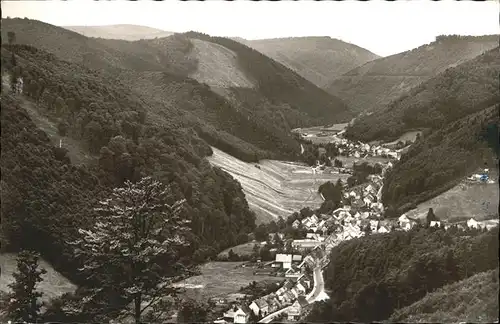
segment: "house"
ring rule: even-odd
[[[299,220],[295,220],[292,224],[292,227],[296,229],[300,226],[301,222]]]
[[[283,254],[277,253],[275,259],[275,264],[282,265],[280,266],[284,269],[290,269],[292,264],[293,255],[291,254]]]
[[[296,278],[300,277],[301,273],[300,268],[297,266],[293,265],[292,267],[285,272],[285,277],[290,278]]]
[[[227,322],[233,322],[235,314],[238,309],[237,307],[231,307],[230,309],[223,314],[223,319]]]
[[[293,240],[292,245],[294,248],[301,249],[313,248],[321,244],[321,242],[319,241],[308,239],[303,239],[299,240]]]
[[[467,222],[467,226],[470,228],[474,228],[476,229],[480,228],[480,226],[478,222],[473,218],[470,218]]]
[[[298,280],[296,286],[297,291],[298,291],[300,295],[301,293],[301,295],[306,293],[308,287],[300,280]]]
[[[439,227],[441,226],[441,222],[439,221],[431,221],[430,223],[430,227]]]
[[[406,214],[405,213],[398,218],[398,223],[401,228],[405,230],[408,230],[412,228],[410,219],[406,216]]]
[[[259,315],[259,311],[262,316],[266,316],[267,315],[269,310],[269,306],[266,300],[262,298],[255,300],[250,304],[249,308],[253,311],[255,315]]]
[[[380,228],[376,231],[379,233],[389,233],[389,230],[384,226],[380,226]]]
[[[324,237],[321,236],[321,234],[315,233],[306,233],[306,238],[309,239],[310,239],[322,242],[323,240],[324,242]]]
[[[288,320],[294,321],[299,319],[301,315],[302,315],[304,311],[309,305],[307,301],[304,296],[299,296],[296,301],[293,303],[288,312]]]
[[[296,286],[294,286],[290,291],[294,296],[294,298],[298,298],[299,296],[300,295],[298,290]]]
[[[248,306],[242,305],[241,307],[240,305],[234,314],[234,323],[237,324],[241,324],[248,323],[250,315],[250,314],[252,311]]]
[[[286,291],[281,297],[280,301],[283,303],[287,303],[287,304],[291,303],[295,300],[295,296],[290,292],[292,291]]]
[[[378,228],[379,224],[379,221],[377,220],[370,220],[370,228],[372,232],[376,232]]]
[[[302,255],[298,254],[294,255],[292,257],[292,263],[296,263],[299,262],[299,264],[302,260]]]
[[[281,306],[278,300],[273,296],[274,297],[269,297],[267,300],[269,307],[268,309],[269,313],[272,313],[278,310],[279,310],[280,306]]]

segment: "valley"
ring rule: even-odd
[[[430,10],[411,10],[412,2],[403,4],[408,12],[378,11],[391,26],[397,25],[402,34],[383,31],[373,20],[377,7],[364,17],[334,2],[316,2],[335,6],[340,11],[296,10],[242,11],[229,14],[211,4],[176,2],[161,2],[127,7],[114,1],[111,16],[87,4],[36,3],[24,1],[2,3],[1,86],[1,135],[0,322],[49,323],[209,323],[220,324],[328,322],[498,322],[499,141],[498,132],[500,54],[496,29],[481,28],[481,20],[472,21],[477,30],[461,36],[469,7],[455,23],[450,10],[435,9],[452,19],[445,24],[438,15],[421,16],[428,26],[413,31],[415,17]],[[224,21],[227,26],[218,30],[212,22]],[[313,23],[298,24],[306,16],[313,17]],[[361,31],[361,22],[374,27]]]

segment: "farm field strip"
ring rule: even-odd
[[[243,162],[229,155],[216,148],[212,147],[213,155],[207,158],[212,165],[219,167],[230,174],[241,183],[242,187],[250,206],[257,215],[257,223],[275,220],[280,216],[285,218],[294,212],[304,207],[316,208],[320,206],[323,201],[317,190],[322,183],[329,181],[334,182],[338,179],[346,179],[349,175],[321,173],[314,174],[309,166],[303,164],[272,160],[262,160],[259,164]]]
[[[243,287],[254,281],[274,281],[278,282],[285,279],[281,277],[261,275],[257,276],[253,274],[254,269],[250,267],[240,267],[244,262],[211,262],[201,265],[201,275],[191,277],[175,284],[173,286],[186,289],[185,295],[201,300],[206,300],[209,298],[218,296],[222,297],[233,293],[237,293],[241,287]]]

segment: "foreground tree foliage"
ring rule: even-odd
[[[39,267],[38,263],[39,259],[39,254],[29,251],[21,251],[17,258],[17,272],[12,273],[15,280],[9,287],[12,291],[7,297],[7,318],[12,321],[24,321],[33,323],[38,321],[40,317],[40,309],[42,305],[38,299],[44,294],[36,290],[36,285],[43,280],[42,275],[46,273],[45,269]]]
[[[24,95],[2,94],[1,103],[1,149],[2,248],[11,252],[27,249],[38,251],[53,267],[80,287],[76,294],[60,299],[58,305],[46,312],[52,321],[71,321],[86,322],[98,319],[107,320],[131,301],[120,298],[121,292],[113,287],[105,287],[97,294],[93,288],[98,287],[101,277],[120,275],[104,268],[96,271],[94,279],[77,270],[88,263],[84,254],[75,259],[73,246],[66,244],[78,236],[77,230],[96,223],[98,216],[93,210],[98,201],[106,199],[113,188],[122,186],[127,181],[136,182],[146,176],[152,176],[160,182],[169,184],[173,201],[184,200],[183,208],[190,221],[186,240],[190,243],[179,248],[180,265],[174,272],[182,272],[182,267],[189,267],[215,256],[223,249],[235,245],[239,238],[255,229],[255,216],[249,209],[240,185],[227,173],[210,165],[204,158],[211,153],[211,149],[193,130],[174,123],[157,125],[154,118],[150,121],[144,113],[146,104],[124,87],[110,81],[97,72],[57,60],[54,56],[31,47],[22,45],[14,45],[10,49],[14,52],[26,85],[34,79],[38,87],[25,91]],[[41,130],[40,120],[37,116],[41,116],[56,127],[61,121],[71,126],[66,131],[62,149],[58,147],[60,139]],[[60,115],[49,99],[57,95],[64,99],[67,109],[61,110]],[[11,73],[10,53],[2,46],[2,68]],[[97,131],[97,124],[108,127],[106,131]],[[102,308],[102,301],[111,303],[113,307]]]
[[[417,226],[408,232],[398,231],[385,234],[376,234],[344,242],[332,250],[330,258],[331,261],[325,272],[325,289],[329,290],[330,300],[317,304],[306,321],[323,322],[370,322],[387,320],[395,310],[412,304],[440,287],[498,267],[498,227],[485,233],[477,230],[462,231],[455,228],[448,230]]]
[[[162,269],[166,264],[173,265],[179,260],[178,251],[179,247],[186,244],[187,222],[182,213],[183,200],[177,201],[170,206],[167,202],[170,191],[160,183],[147,176],[136,183],[126,182],[124,187],[114,189],[110,198],[100,202],[100,207],[95,209],[100,215],[95,225],[90,230],[80,229],[81,239],[71,243],[75,245],[77,256],[83,255],[87,261],[82,270],[90,276],[100,273],[109,273],[105,281],[101,280],[102,286],[112,286],[123,294],[122,298],[133,300],[134,304],[133,314],[136,323],[140,323],[142,314],[153,304],[173,291],[169,286],[176,277],[165,277],[166,270]]]

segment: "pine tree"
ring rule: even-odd
[[[27,251],[22,251],[17,258],[17,271],[13,274],[15,281],[8,287],[12,289],[12,293],[9,296],[9,300],[7,312],[9,320],[17,321],[36,322],[42,305],[43,304],[36,300],[42,296],[41,292],[36,291],[36,285],[43,280],[41,276],[46,273],[46,270],[38,267],[39,256],[35,252]]]
[[[169,284],[178,278],[165,276],[166,270],[158,265],[157,262],[172,264],[177,258],[176,252],[178,248],[186,245],[185,235],[188,230],[187,224],[188,220],[182,219],[181,214],[184,201],[176,201],[172,206],[166,203],[170,192],[169,188],[147,176],[136,183],[126,182],[124,187],[114,189],[110,198],[100,202],[100,206],[95,210],[101,214],[96,223],[90,230],[79,229],[81,237],[71,244],[76,246],[76,254],[85,258],[86,262],[82,271],[91,277],[98,274],[105,279],[100,279],[102,288],[111,287],[118,289],[127,298],[134,301],[134,309],[131,313],[134,317],[136,323],[140,323],[142,314],[155,303],[174,291]]]

